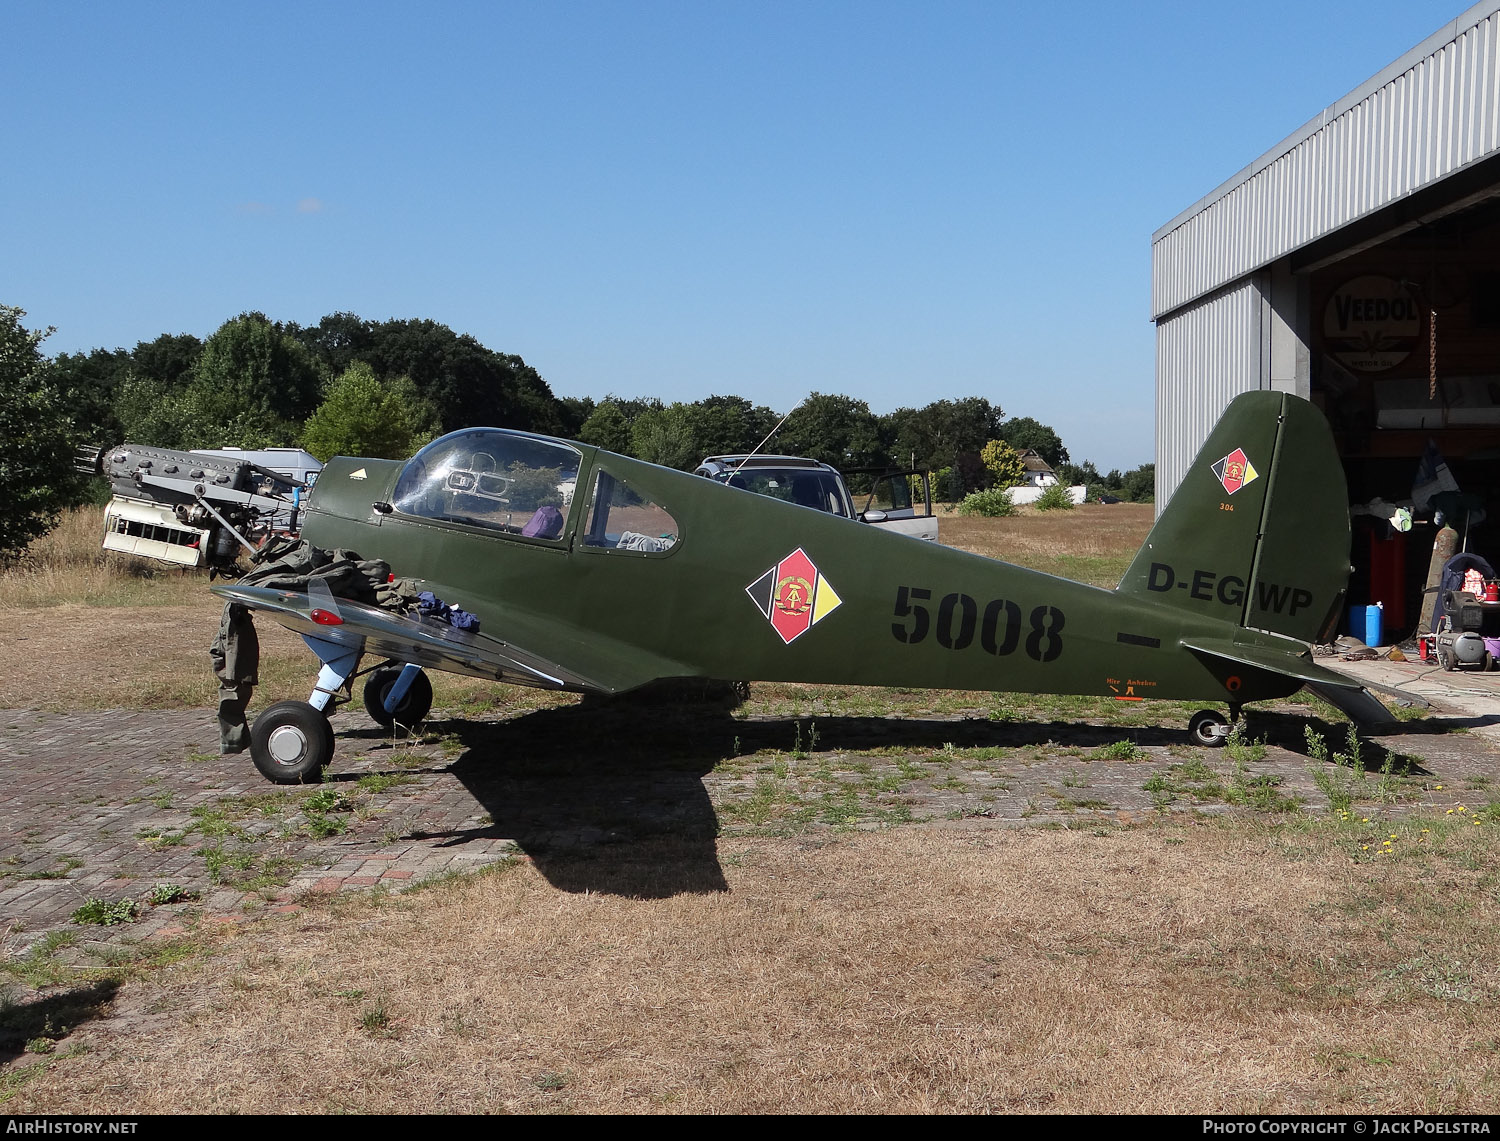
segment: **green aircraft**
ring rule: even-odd
[[[1104,590],[903,536],[584,445],[510,430],[478,428],[446,434],[407,461],[336,458],[325,467],[306,506],[302,535],[318,547],[355,550],[481,619],[480,633],[334,596],[315,582],[307,591],[221,584],[211,589],[302,634],[324,664],[310,701],[272,704],[252,724],[249,749],[262,774],[279,783],[317,779],[335,749],[326,711],[350,697],[353,679],[365,676],[364,704],[377,721],[410,725],[424,719],[432,702],[425,668],[587,694],[620,694],[662,679],[692,678],[1096,695],[1124,701],[1174,699],[1227,705],[1233,719],[1247,702],[1285,697],[1307,685],[1363,723],[1389,721],[1388,712],[1356,682],[1312,662],[1307,643],[1328,639],[1344,606],[1350,538],[1345,482],[1327,423],[1312,404],[1287,394],[1255,391],[1233,400],[1116,590]],[[1191,739],[1202,746],[1222,743],[1231,722],[1205,709],[1188,726]]]

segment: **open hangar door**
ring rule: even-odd
[[[1333,429],[1348,479],[1353,525],[1350,632],[1366,637],[1365,606],[1381,603],[1385,645],[1426,630],[1434,595],[1425,594],[1437,535],[1435,513],[1442,508],[1458,535],[1458,546],[1500,567],[1500,169],[1491,161],[1468,173],[1461,187],[1443,183],[1381,218],[1292,257],[1290,267],[1303,301],[1310,398],[1323,409]],[[1410,504],[1429,445],[1443,458],[1460,495],[1412,505],[1410,530],[1396,507]]]

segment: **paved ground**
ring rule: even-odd
[[[279,790],[262,779],[246,757],[217,756],[217,730],[211,711],[113,712],[60,715],[11,710],[0,713],[0,763],[5,777],[0,816],[0,931],[19,926],[11,944],[23,946],[44,931],[63,925],[85,899],[141,897],[155,884],[176,884],[199,897],[189,901],[211,919],[233,918],[291,899],[303,891],[410,881],[488,862],[516,851],[508,840],[479,838],[458,848],[415,837],[424,826],[433,834],[474,825],[481,812],[459,783],[434,781],[402,798],[401,824],[376,833],[348,809],[322,814],[346,832],[321,839],[309,832],[303,806],[316,789]],[[178,930],[180,907],[151,908],[127,929],[133,938]],[[214,848],[227,853],[228,869],[209,866]]]
[[[359,711],[338,714],[338,755],[325,785],[282,789],[263,781],[246,756],[219,757],[212,710],[56,714],[0,710],[0,927],[6,950],[16,954],[57,928],[87,936],[82,946],[177,934],[196,923],[237,922],[268,910],[292,908],[308,892],[409,884],[507,859],[528,858],[558,888],[656,896],[723,889],[719,838],[762,828],[880,827],[894,820],[927,820],[937,827],[983,828],[1054,822],[1072,826],[1139,819],[1157,810],[1233,811],[1227,800],[1183,776],[1192,761],[1208,765],[1222,784],[1236,777],[1224,750],[1189,749],[1180,724],[1122,729],[1074,723],[941,718],[819,716],[813,742],[810,721],[771,716],[745,720],[714,708],[660,710],[583,705],[435,724],[420,742],[393,742]],[[1387,811],[1486,803],[1500,791],[1500,675],[1449,674],[1412,664],[1360,663],[1361,675],[1419,692],[1438,707],[1438,716],[1382,743],[1414,768],[1385,798]],[[1286,708],[1257,715],[1251,730],[1271,743],[1253,776],[1314,809],[1328,804],[1305,746],[1306,709]],[[92,899],[141,902],[139,918],[117,927],[74,926],[72,913]],[[187,895],[156,907],[145,900],[162,883]],[[1154,773],[1171,787],[1150,790]],[[1111,754],[1123,737],[1136,747]]]
[[[1352,663],[1334,659],[1319,659],[1319,663],[1329,666],[1374,687],[1374,692],[1384,700],[1398,694],[1406,694],[1474,720],[1473,731],[1500,748],[1500,674],[1465,670],[1444,671],[1433,662],[1415,658],[1399,661],[1380,659]]]

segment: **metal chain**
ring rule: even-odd
[[[1436,396],[1437,382],[1437,308],[1430,308],[1429,339],[1429,400],[1434,400]]]

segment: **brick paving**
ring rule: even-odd
[[[1162,806],[1143,786],[1150,777],[1196,755],[1227,777],[1225,750],[1189,750],[1183,729],[1165,712],[1160,725],[1126,729],[1060,720],[996,723],[977,717],[819,715],[817,746],[798,751],[810,718],[764,715],[742,720],[721,709],[659,709],[586,704],[432,724],[422,742],[393,742],[359,710],[347,707],[336,716],[337,752],[326,785],[278,788],[262,779],[247,755],[219,757],[213,710],[55,713],[0,709],[0,949],[16,955],[53,930],[68,929],[83,939],[78,952],[296,908],[307,894],[403,887],[513,859],[529,859],[557,888],[657,896],[724,889],[717,845],[758,826],[741,810],[773,783],[803,813],[801,826],[881,827],[878,811],[850,821],[827,790],[891,774],[910,760],[898,790],[864,801],[946,829],[1138,821]],[[1440,717],[1383,743],[1422,766],[1397,811],[1485,802],[1500,791],[1500,752],[1478,731],[1500,723],[1500,697],[1476,707],[1470,693],[1461,708],[1434,697]],[[1307,710],[1285,707],[1255,716],[1251,730],[1272,743],[1257,769],[1314,810],[1327,806],[1301,742]],[[197,898],[142,909],[139,919],[118,927],[73,926],[69,918],[86,899],[143,900],[157,884],[175,884]],[[1180,796],[1169,810],[1214,813],[1237,810]],[[1126,736],[1140,748],[1118,761],[1099,750]],[[1005,754],[981,765],[961,752],[999,745]]]
[[[220,757],[213,711],[44,713],[0,710],[0,927],[12,952],[20,952],[46,932],[66,925],[85,899],[141,899],[157,884],[173,884],[199,896],[185,904],[144,908],[140,920],[118,927],[72,928],[107,941],[182,934],[184,917],[230,923],[262,910],[286,910],[303,893],[388,884],[398,886],[517,857],[513,839],[477,834],[461,846],[445,846],[444,836],[484,828],[485,813],[460,781],[445,778],[441,747],[406,748],[411,784],[388,790],[375,811],[328,813],[348,830],[322,839],[307,832],[303,805],[318,787],[279,788],[264,781],[246,755]],[[283,873],[250,888],[216,884],[205,856],[215,846],[262,864],[274,859]],[[341,775],[353,779],[393,752],[367,720],[365,750],[341,745]],[[234,831],[217,836],[198,827],[195,811],[225,817]],[[254,867],[219,877],[234,882],[255,873]]]

